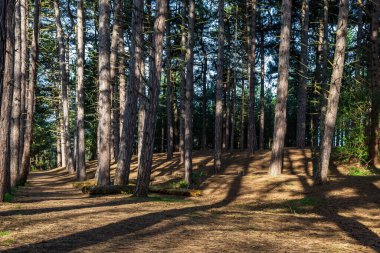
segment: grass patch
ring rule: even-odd
[[[368,176],[376,174],[372,171],[366,168],[352,167],[350,167],[348,171],[348,174],[346,175],[353,176]]]
[[[4,241],[0,243],[5,246],[10,246],[14,244],[15,244],[15,240],[11,239],[6,239],[8,240],[4,240]]]
[[[11,234],[10,231],[0,231],[0,237],[2,237],[7,236]]]
[[[304,198],[296,200],[291,200],[287,202],[287,205],[291,213],[306,213],[311,211],[316,207],[321,204],[319,200],[311,197],[304,197]]]
[[[134,198],[137,199],[145,201],[159,202],[163,202],[176,203],[181,202],[186,202],[190,201],[183,198],[174,197],[170,196],[164,196],[156,194],[151,194],[146,198]]]
[[[175,182],[171,183],[171,184],[170,188],[177,189],[185,189],[189,188],[189,184],[184,180],[180,180],[179,182]]]
[[[5,193],[4,198],[4,202],[11,202],[13,200],[14,196],[13,195],[9,193]]]

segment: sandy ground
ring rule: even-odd
[[[353,177],[347,175],[344,167],[336,166],[332,168],[330,184],[320,187],[313,187],[311,177],[313,166],[310,150],[288,149],[285,156],[285,167],[283,176],[275,178],[267,177],[270,155],[268,151],[259,152],[252,156],[242,152],[227,153],[223,155],[224,170],[217,174],[213,173],[212,152],[194,153],[195,180],[203,192],[203,197],[187,198],[153,195],[145,199],[134,198],[123,194],[111,196],[90,197],[83,194],[72,186],[74,176],[68,176],[63,168],[48,171],[31,173],[27,186],[18,189],[13,202],[0,205],[0,252],[7,252],[380,252],[380,176]],[[170,184],[179,180],[183,174],[183,168],[179,165],[178,154],[168,163],[164,154],[156,154],[151,184]],[[89,175],[93,176],[96,161],[88,164]],[[131,177],[136,178],[136,165],[134,163]]]

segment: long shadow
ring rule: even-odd
[[[189,207],[156,212],[134,217],[121,221],[100,227],[49,240],[29,245],[22,246],[4,251],[5,252],[66,252],[101,243],[119,236],[123,236],[140,231],[163,221],[182,216],[196,212],[205,211],[210,209],[223,207],[229,204],[235,200],[241,184],[242,176],[237,176],[234,180],[230,187],[227,195],[223,200],[209,205]],[[162,229],[156,232],[158,233],[162,233]]]

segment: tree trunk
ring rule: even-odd
[[[118,71],[118,55],[119,39],[121,32],[121,20],[122,0],[116,0],[114,6],[114,19],[112,35],[111,44],[110,67],[110,77],[112,88],[112,104],[113,102],[112,111],[112,125],[113,123],[112,131],[111,156],[116,160],[118,156],[119,148],[119,135],[120,137],[119,128],[119,109],[117,101],[118,85],[117,75]]]
[[[171,76],[171,48],[170,17],[171,19],[170,5],[168,1],[167,12],[168,10],[168,18],[166,22],[166,54],[167,60],[166,68],[167,88],[167,160],[171,160],[173,157],[173,139],[174,135],[173,124],[173,90]]]
[[[286,109],[288,90],[289,65],[290,43],[291,17],[291,0],[282,0],[282,10],[280,44],[279,54],[278,77],[277,98],[277,102],[275,110],[275,118],[273,140],[271,160],[269,172],[269,175],[276,176],[282,173],[284,145],[286,130]]]
[[[167,0],[157,0],[158,10],[156,20],[154,26],[154,55],[153,74],[152,78],[150,102],[147,106],[146,116],[145,118],[142,150],[139,159],[139,165],[137,178],[135,195],[138,197],[146,197],[148,193],[152,165],[156,120],[157,110],[159,99],[162,64],[163,44],[163,40],[165,28],[165,21],[167,9]]]
[[[20,105],[21,109],[20,130],[20,145],[19,158],[20,162],[19,169],[19,175],[23,174],[22,173],[22,168],[21,164],[24,147],[24,138],[25,126],[26,104],[26,94],[28,86],[27,78],[28,48],[28,4],[27,0],[20,0],[21,10],[20,8],[21,22],[21,100]]]
[[[78,161],[76,169],[77,175],[78,180],[82,181],[86,180],[85,159],[85,142],[84,119],[84,66],[85,48],[84,41],[85,31],[84,33],[85,26],[85,22],[83,0],[78,0],[77,11],[77,99],[77,113],[76,117],[77,139],[77,152],[76,156]]]
[[[230,144],[230,150],[234,150],[235,136],[235,127],[236,107],[236,97],[237,77],[237,46],[238,26],[238,7],[236,7],[235,19],[234,30],[234,57],[233,55],[234,66],[232,94],[232,104],[231,123]]]
[[[33,33],[31,46],[30,53],[30,59],[29,80],[27,92],[26,97],[26,116],[25,123],[24,142],[24,146],[22,160],[22,169],[20,179],[20,184],[25,184],[30,168],[30,158],[32,139],[32,128],[34,109],[35,93],[35,89],[37,77],[37,67],[39,52],[39,26],[40,8],[40,4],[39,0],[34,0],[34,16]]]
[[[134,142],[132,141],[134,137],[134,132],[137,121],[137,91],[140,86],[141,79],[141,73],[140,68],[142,65],[143,57],[142,53],[143,41],[143,14],[144,0],[133,0],[132,19],[131,61],[130,76],[127,89],[127,93],[125,105],[125,110],[123,116],[123,124],[120,142],[120,146],[119,155],[115,177],[115,185],[124,185],[128,184],[129,178],[130,167]]]
[[[301,43],[300,76],[300,82],[298,91],[297,122],[297,129],[296,144],[298,148],[305,148],[305,144],[306,134],[305,136],[306,128],[306,112],[307,98],[306,94],[307,90],[308,61],[308,41],[309,19],[309,0],[303,0],[302,5],[302,22]]]
[[[100,136],[99,135],[98,158],[98,172],[97,185],[100,186],[110,185],[110,163],[111,155],[110,151],[111,131],[111,103],[110,66],[110,29],[109,25],[110,13],[110,5],[109,0],[99,0],[99,123],[98,127]]]
[[[192,131],[193,123],[193,114],[192,110],[193,96],[193,85],[194,79],[193,75],[194,55],[194,41],[195,19],[195,4],[194,0],[189,0],[189,5],[188,28],[188,44],[186,56],[187,61],[186,62],[187,67],[185,97],[185,105],[184,126],[185,130],[184,132],[185,142],[184,146],[185,152],[185,158],[184,162],[185,168],[185,180],[189,186],[192,182],[192,158],[193,136],[193,129]]]
[[[216,95],[215,100],[216,98],[215,119],[215,129],[214,152],[214,167],[216,172],[220,171],[221,167],[221,161],[222,139],[222,131],[223,109],[223,96],[222,98],[223,90],[223,67],[224,41],[224,0],[219,0],[218,7],[218,21],[219,23],[218,42],[217,71]]]
[[[13,98],[13,102],[11,110],[11,120],[10,153],[10,163],[11,187],[16,186],[19,179],[20,155],[19,156],[20,146],[20,131],[21,109],[21,44],[21,12],[20,1],[17,1],[16,5],[15,14],[15,37],[14,70],[14,77]]]
[[[205,41],[201,40],[202,46],[203,59],[202,70],[202,135],[201,144],[202,150],[206,150],[207,146],[207,135],[206,131],[207,123],[207,68],[208,60],[207,53],[204,42]]]
[[[57,162],[56,166],[58,167],[62,167],[62,156],[61,143],[61,139],[60,137],[61,133],[59,121],[59,103],[57,103],[56,114],[56,142],[57,148],[56,146],[57,158]]]
[[[67,154],[66,149],[66,140],[63,129],[64,129],[62,115],[60,114],[59,122],[60,126],[60,137],[61,147],[62,163],[62,167],[66,167],[66,161],[67,163],[66,154]],[[60,105],[62,104],[61,102]]]
[[[264,26],[262,16],[262,10],[263,6],[261,6],[260,11],[260,61],[261,65],[260,94],[260,119],[259,140],[259,149],[262,150],[264,149],[264,145],[265,141],[264,139],[265,123],[265,85],[265,62],[264,45],[265,41],[264,40],[265,36],[264,31]]]
[[[251,0],[251,13],[250,28],[251,32],[250,39],[250,48],[249,55],[250,69],[249,92],[249,99],[248,120],[248,152],[253,153],[257,148],[257,140],[256,136],[255,117],[255,59],[256,37],[256,0]]]
[[[119,90],[119,147],[120,145],[120,139],[124,120],[123,116],[125,112],[126,94],[126,82],[127,84],[125,69],[125,55],[124,34],[124,28],[122,24],[121,24],[118,49],[119,59]],[[114,157],[117,158],[119,157]]]
[[[5,12],[5,18],[1,18],[1,22],[5,22],[5,26],[1,25],[5,32],[5,52],[1,52],[4,56],[4,69],[2,77],[2,84],[0,124],[0,199],[1,203],[4,199],[4,194],[9,193],[10,191],[10,168],[9,170],[10,161],[9,157],[10,153],[10,127],[11,119],[12,101],[14,81],[14,60],[15,46],[14,21],[15,1],[10,1],[4,6]]]
[[[370,36],[371,44],[371,64],[372,96],[371,125],[370,148],[369,147],[371,164],[376,167],[380,167],[379,155],[378,157],[379,141],[379,112],[380,104],[379,106],[380,98],[379,100],[380,92],[380,71],[379,60],[378,37],[379,22],[378,20],[379,16],[380,0],[372,0],[371,27],[371,38]]]
[[[240,128],[240,136],[239,147],[240,149],[244,149],[245,124],[244,113],[245,115],[245,81],[243,71],[242,69],[242,80],[241,87],[242,91],[241,98],[241,108],[240,123],[241,121]],[[244,65],[243,63],[242,66]]]
[[[180,106],[180,138],[179,142],[180,156],[180,160],[181,164],[184,163],[185,159],[185,132],[184,121],[186,97],[185,98],[186,82],[186,68],[184,64],[186,61],[186,26],[185,17],[187,16],[186,11],[186,1],[182,0],[182,7],[181,40],[181,60],[183,63],[181,70],[181,77]]]
[[[60,71],[61,77],[62,95],[61,100],[62,98],[63,124],[63,134],[65,135],[66,157],[66,168],[69,173],[74,173],[75,170],[74,165],[73,156],[70,143],[69,115],[69,110],[68,87],[68,78],[66,60],[66,52],[64,42],[64,37],[61,20],[60,21],[60,16],[59,1],[55,0],[54,3],[55,17],[56,21],[57,35],[59,53]]]
[[[348,12],[348,0],[340,0],[338,20],[336,36],[336,45],[333,64],[333,68],[327,106],[326,116],[324,122],[324,131],[321,146],[319,165],[314,176],[315,182],[317,184],[322,184],[327,182],[327,177],[330,158],[332,142],[337,115],[338,106],[344,66],[345,51],[346,43]]]

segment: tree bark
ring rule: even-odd
[[[62,101],[63,123],[63,133],[65,136],[66,160],[66,168],[69,173],[74,173],[75,170],[74,165],[73,156],[70,143],[69,115],[69,110],[68,87],[68,83],[69,85],[68,79],[66,59],[66,52],[64,42],[64,36],[60,16],[59,1],[55,0],[54,5],[57,33],[57,39],[58,43],[60,68],[62,92],[62,96],[61,97]]]
[[[171,37],[170,28],[171,30],[170,22],[171,14],[169,1],[168,4],[167,8],[168,16],[166,23],[166,48],[167,46],[166,52],[167,62],[166,66],[167,90],[167,160],[171,160],[173,157],[173,140],[174,136],[173,121],[173,90],[171,76],[172,75],[171,70]]]
[[[380,167],[379,154],[379,118],[380,98],[379,100],[380,92],[380,72],[379,59],[378,36],[379,22],[378,20],[379,16],[380,0],[372,0],[371,26],[371,34],[370,38],[371,46],[371,65],[372,97],[371,102],[372,106],[371,111],[371,127],[370,146],[369,150],[370,152],[370,156],[371,164],[376,167]]]
[[[77,11],[77,113],[76,117],[77,139],[77,152],[76,156],[78,161],[76,169],[77,175],[77,179],[80,181],[85,181],[87,176],[85,168],[85,141],[84,118],[84,68],[85,46],[84,42],[85,32],[85,20],[84,11],[83,0],[78,0]]]
[[[24,142],[24,146],[22,160],[22,169],[20,179],[20,183],[21,185],[25,184],[30,168],[31,141],[32,139],[32,127],[34,111],[35,91],[36,82],[37,78],[37,67],[39,52],[39,28],[40,6],[40,0],[34,0],[34,16],[33,33],[30,52],[30,57],[29,80],[28,87],[26,97],[26,116],[25,123]]]
[[[250,46],[249,57],[250,67],[249,94],[249,99],[248,120],[248,152],[253,153],[257,148],[256,128],[255,123],[255,60],[256,38],[256,0],[251,0],[251,13],[250,28],[251,32],[250,39]]]
[[[139,165],[137,178],[135,195],[138,197],[146,197],[148,193],[152,164],[153,153],[157,110],[159,99],[162,64],[163,44],[163,40],[165,29],[165,23],[167,8],[167,0],[158,0],[157,2],[158,8],[156,20],[154,26],[154,55],[153,74],[152,78],[150,102],[147,106],[146,114],[145,118],[142,150],[139,159]]]
[[[21,44],[21,12],[20,1],[17,1],[15,11],[15,39],[14,43],[15,47],[14,58],[14,77],[13,98],[13,102],[11,110],[11,120],[10,153],[10,163],[11,187],[16,186],[19,179],[20,155],[19,156],[20,146],[20,131],[21,109]]]
[[[286,130],[286,108],[288,92],[289,63],[290,45],[291,16],[291,0],[282,0],[282,10],[280,44],[279,55],[278,76],[277,101],[275,112],[275,118],[272,150],[271,161],[269,171],[269,175],[276,176],[282,173],[284,145]]]
[[[98,127],[99,131],[98,162],[98,172],[97,185],[100,186],[110,185],[110,163],[111,155],[110,151],[111,133],[111,103],[110,64],[110,29],[109,25],[110,15],[110,5],[109,0],[99,0],[99,123]]]
[[[4,201],[4,195],[10,192],[10,168],[9,170],[10,161],[9,157],[10,153],[10,130],[12,103],[14,80],[14,60],[15,46],[14,23],[15,1],[11,1],[6,3],[5,4],[5,18],[1,17],[0,21],[5,22],[5,26],[1,25],[5,34],[5,52],[0,53],[4,56],[4,68],[2,78],[1,110],[0,119],[0,194],[0,202]]]
[[[309,19],[309,0],[303,0],[302,5],[302,22],[301,43],[300,76],[300,82],[298,92],[297,121],[296,144],[298,148],[305,148],[306,130],[306,114],[307,98],[306,94],[307,90],[308,61],[308,41]]]
[[[261,66],[260,87],[260,119],[259,140],[259,149],[262,150],[264,149],[264,144],[265,138],[264,140],[265,122],[265,62],[264,45],[265,41],[264,40],[265,36],[264,31],[264,26],[262,16],[262,10],[263,6],[261,6],[260,11],[260,60]]]
[[[185,180],[189,186],[192,182],[192,159],[193,137],[193,114],[192,110],[193,96],[193,85],[194,79],[193,75],[194,57],[194,47],[195,15],[195,4],[194,0],[189,0],[189,5],[188,28],[188,45],[186,55],[186,64],[187,66],[185,98],[185,104],[184,127],[185,129],[184,134],[185,139],[184,148],[185,158],[184,162],[185,168]]]
[[[233,81],[232,94],[232,104],[231,123],[230,144],[230,150],[234,150],[235,136],[235,131],[236,103],[236,97],[237,77],[237,47],[238,27],[238,7],[236,7],[235,19],[234,30],[234,54],[233,58],[234,64]]]
[[[122,24],[121,24],[118,49],[119,59],[119,112],[119,139],[121,136],[122,128],[124,120],[123,116],[125,112],[126,90],[126,82],[127,84],[125,69],[125,55],[124,34],[124,28]],[[119,147],[120,145],[120,138],[119,140]]]
[[[180,160],[181,164],[184,163],[185,159],[185,132],[184,121],[186,97],[185,98],[186,82],[186,68],[184,64],[186,61],[186,26],[185,17],[187,16],[186,9],[186,1],[182,0],[182,8],[181,13],[182,11],[181,30],[181,59],[183,63],[181,67],[181,80],[180,103],[180,133],[179,142]]]
[[[224,56],[223,58],[224,50],[224,39],[225,35],[224,26],[224,0],[219,0],[218,5],[218,21],[219,25],[218,38],[218,45],[217,68],[217,74],[216,93],[215,97],[216,101],[215,116],[215,128],[214,151],[214,167],[216,172],[221,171],[221,163],[222,141],[222,131],[223,109],[223,66]]]
[[[340,0],[338,20],[336,36],[336,45],[333,64],[333,69],[327,105],[327,109],[324,124],[324,131],[321,145],[319,165],[314,176],[315,184],[323,184],[327,182],[327,177],[330,158],[332,142],[337,115],[338,106],[344,66],[345,53],[348,17],[348,0]]]
[[[202,47],[203,58],[202,69],[202,135],[201,144],[202,150],[206,150],[207,146],[207,135],[206,131],[207,123],[207,69],[208,59],[204,41],[202,40],[201,39]]]
[[[133,145],[134,132],[137,121],[137,91],[140,86],[142,72],[140,69],[143,59],[142,51],[143,43],[143,14],[144,0],[133,0],[132,19],[131,62],[131,67],[130,76],[127,89],[127,93],[125,105],[125,110],[123,116],[123,124],[120,142],[120,146],[119,155],[115,177],[115,185],[128,185],[131,160],[132,157]]]
[[[119,150],[119,135],[120,137],[119,128],[119,109],[116,96],[118,92],[118,82],[117,78],[118,70],[118,55],[119,39],[121,32],[121,20],[122,0],[116,0],[114,6],[114,19],[112,35],[111,44],[110,67],[110,77],[112,88],[112,101],[113,105],[112,114],[112,125],[113,123],[112,132],[112,143],[111,147],[112,149],[111,156],[116,160],[118,156]]]

